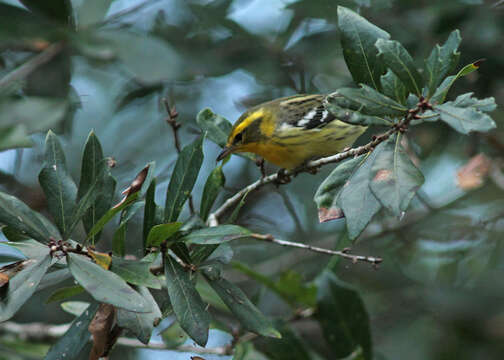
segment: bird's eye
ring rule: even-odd
[[[243,133],[244,132],[239,132],[241,133],[238,133],[235,137],[233,141],[234,144],[236,144],[242,141]]]

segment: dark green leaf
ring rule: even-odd
[[[252,303],[241,290],[233,284],[222,278],[213,276],[210,269],[204,269],[204,275],[211,286],[226,305],[241,323],[244,328],[260,335],[277,338],[281,338],[281,334],[275,329],[271,323]]]
[[[420,96],[422,92],[423,83],[423,79],[416,67],[411,56],[408,52],[399,42],[392,40],[378,39],[375,44],[376,48],[378,49],[379,53],[385,63],[404,84],[408,92],[414,93]]]
[[[68,299],[69,298],[82,293],[84,290],[82,286],[78,285],[73,285],[75,286],[63,287],[59,288],[52,293],[48,298],[46,301],[46,304],[49,303]]]
[[[89,341],[90,335],[88,327],[95,315],[99,307],[99,303],[93,302],[95,303],[90,304],[84,312],[73,321],[71,326],[65,334],[51,347],[44,360],[62,360],[62,354],[65,354],[67,359],[77,359],[80,353]]]
[[[118,309],[117,316],[117,322],[118,326],[130,330],[137,338],[140,341],[144,344],[148,344],[154,327],[154,323],[160,320],[162,316],[161,312],[155,300],[146,287],[140,286],[138,288],[139,293],[143,296],[145,300],[151,304],[153,311],[149,313],[139,313]]]
[[[84,29],[89,26],[96,24],[104,19],[107,12],[113,0],[85,0],[80,6],[76,8],[75,12],[76,16],[76,21],[79,28]]]
[[[0,192],[0,223],[7,225],[18,231],[42,242],[48,242],[50,234],[36,213],[20,200],[13,196]]]
[[[430,55],[426,60],[425,65],[425,75],[427,84],[429,91],[428,95],[431,96],[445,77],[454,70],[458,63],[460,54],[457,50],[461,40],[460,33],[458,30],[454,30],[450,35],[443,46],[436,45],[433,49]]]
[[[382,116],[399,116],[403,115],[407,109],[405,106],[365,85],[361,85],[361,89],[351,88],[342,88],[338,90],[337,94],[341,95],[343,99],[339,96],[328,97],[328,102],[335,104],[343,108],[355,110],[365,115]]]
[[[52,258],[49,254],[49,250],[47,247],[45,257],[37,259],[29,259],[22,263],[23,269],[12,277],[9,281],[8,287],[6,293],[2,295],[0,302],[0,322],[3,322],[11,318],[32,295],[35,291],[42,278],[50,266]]]
[[[495,110],[497,106],[495,102],[495,97],[490,97],[482,99],[472,98],[473,93],[469,92],[458,96],[453,102],[453,105],[459,107],[470,107],[476,110],[484,112],[491,112]]]
[[[203,244],[207,245],[212,244],[218,244],[230,241],[241,238],[245,238],[249,236],[252,232],[249,230],[239,226],[235,225],[219,225],[221,226],[211,227],[193,231],[181,239],[190,243],[199,244]]]
[[[402,104],[406,104],[406,89],[404,85],[401,81],[392,71],[393,70],[388,69],[385,75],[382,75],[380,79],[382,88],[382,92],[387,96],[397,101]]]
[[[442,104],[445,100],[446,96],[454,82],[460,78],[465,76],[479,69],[482,61],[478,60],[465,66],[455,75],[450,76],[446,77],[436,90],[434,94],[431,98],[431,103],[433,104],[437,103]]]
[[[165,223],[176,222],[184,204],[190,195],[199,173],[203,159],[202,145],[204,137],[202,136],[191,144],[183,148],[177,160],[167,191],[165,207]]]
[[[357,111],[342,108],[337,105],[331,103],[327,103],[326,107],[338,120],[355,125],[369,126],[374,125],[378,125],[385,126],[393,124],[388,120],[374,116],[366,115],[362,114]]]
[[[29,240],[25,240],[18,242],[8,242],[5,244],[15,248],[19,250],[29,259],[35,259],[39,260],[45,258],[48,252],[48,248],[47,245],[42,244],[32,239],[27,239]]]
[[[316,281],[318,289],[317,300],[318,309],[316,316],[322,328],[326,340],[331,348],[332,352],[337,358],[341,358],[350,354],[360,346],[363,350],[365,360],[372,360],[372,348],[368,315],[361,298],[357,292],[346,284],[341,281],[331,272],[326,270],[318,277]]]
[[[347,227],[350,240],[356,239],[368,224],[376,213],[380,210],[381,205],[369,188],[371,180],[370,175],[372,165],[377,154],[373,151],[366,159],[362,165],[352,174],[343,188],[335,204],[342,209],[346,219]]]
[[[78,191],[77,198],[82,199],[90,190],[94,185],[96,195],[93,202],[82,219],[87,234],[102,216],[109,210],[113,200],[116,183],[110,172],[106,158],[104,158],[101,145],[93,131],[91,131],[88,137],[85,145],[82,159],[81,176]],[[93,244],[99,239],[100,235],[98,232],[93,239]]]
[[[232,125],[228,120],[221,116],[212,112],[209,108],[205,108],[199,112],[196,118],[196,121],[204,134],[206,132],[206,137],[221,147],[223,147],[226,145],[227,139],[232,127]]]
[[[131,288],[122,278],[110,271],[104,269],[81,255],[70,253],[67,256],[67,260],[70,271],[77,282],[84,287],[91,296],[98,301],[110,304],[117,307],[136,312],[149,312],[153,310],[143,297]]]
[[[465,134],[475,131],[485,132],[495,128],[497,126],[490,116],[472,107],[458,107],[452,102],[448,102],[434,107],[435,112],[439,113],[441,120],[445,122],[458,132]]]
[[[389,39],[390,35],[353,11],[342,6],[338,6],[338,25],[340,33],[341,44],[343,49],[343,54],[348,68],[353,78],[355,83],[359,84],[363,83],[371,86],[378,90],[380,87],[380,76],[384,73],[385,69],[384,65],[377,55],[377,51],[374,45],[378,39]]]
[[[42,131],[53,126],[63,118],[69,103],[65,100],[54,98],[37,97],[33,96],[20,99],[0,102],[0,127],[4,127],[23,124],[25,132],[29,134]]]
[[[282,321],[275,321],[274,325],[281,335],[281,339],[275,339],[265,338],[259,339],[258,344],[261,350],[272,359],[279,360],[313,360],[313,359],[309,352],[307,344],[302,340],[300,336],[293,331],[288,325],[288,324]]]
[[[177,222],[172,223],[156,225],[152,227],[149,233],[147,240],[147,247],[155,246],[156,247],[160,245],[164,241],[172,236],[179,230],[183,223]]]
[[[204,187],[201,201],[200,210],[200,215],[203,220],[206,220],[217,197],[221,189],[225,183],[225,178],[224,174],[222,170],[222,166],[217,166],[210,174],[208,177]]]
[[[400,135],[397,138],[393,137],[382,143],[375,149],[376,155],[370,174],[372,179],[370,185],[372,191],[380,202],[396,216],[400,216],[407,208],[419,187],[423,184],[424,178],[420,170],[413,164],[405,150],[400,144]]]
[[[20,2],[33,12],[65,25],[70,25],[73,23],[73,19],[72,2],[68,0],[38,1],[39,0],[21,0]]]
[[[33,143],[29,135],[26,130],[25,126],[21,124],[22,125],[4,127],[0,129],[0,151],[11,149],[33,146]]]
[[[195,342],[201,346],[205,346],[208,339],[210,316],[206,309],[206,306],[197,292],[191,279],[193,275],[190,271],[187,271],[183,268],[170,256],[166,256],[165,267],[165,273],[169,297],[175,314],[180,325]]]
[[[128,223],[138,210],[144,206],[144,201],[139,201],[134,203],[130,206],[126,208],[122,211],[120,219],[120,223],[116,231],[115,231],[112,243],[112,248],[115,255],[121,256],[125,256],[125,248],[126,232]]]
[[[72,218],[76,207],[77,188],[70,175],[66,167],[65,157],[60,143],[53,131],[49,131],[46,138],[45,147],[45,160],[44,165],[39,175],[39,182],[46,196],[48,204],[48,209],[55,220],[64,240],[70,236]]]
[[[105,225],[118,213],[129,206],[137,200],[139,193],[140,192],[136,192],[128,197],[121,205],[112,208],[107,211],[95,224],[88,234],[88,239],[90,239],[102,230]]]
[[[359,157],[351,159],[339,164],[323,182],[319,187],[314,197],[314,201],[316,202],[318,209],[319,221],[323,222],[341,218],[344,216],[341,208],[336,204],[343,188],[352,174],[354,173],[363,160],[364,156],[359,156]]]
[[[156,210],[157,206],[155,202],[156,182],[156,177],[151,182],[147,191],[146,195],[144,212],[143,227],[143,248],[145,252],[147,244],[148,235],[155,224],[156,226]]]
[[[80,220],[85,216],[87,212],[93,205],[98,194],[96,183],[90,187],[88,191],[78,202],[74,210],[74,212],[69,222],[67,234],[71,234],[73,230]]]
[[[126,260],[119,257],[113,256],[110,270],[122,278],[129,283],[136,285],[149,287],[151,288],[160,289],[161,287],[159,280],[150,272],[150,268],[152,265],[152,263],[144,261],[130,260]]]
[[[5,263],[11,263],[16,262],[20,260],[24,260],[28,259],[26,257],[21,251],[14,247],[10,246],[4,242],[0,243],[0,266],[3,266],[7,264]]]

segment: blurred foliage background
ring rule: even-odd
[[[234,122],[247,107],[269,99],[299,93],[326,93],[353,83],[344,62],[335,23],[337,5],[351,7],[399,40],[417,60],[426,58],[435,43],[443,42],[453,29],[461,29],[461,65],[486,57],[481,69],[456,83],[451,95],[472,91],[480,98],[494,95],[499,105],[504,98],[504,52],[501,45],[504,32],[504,5],[502,1],[464,0],[441,1],[427,0],[164,0],[152,1],[118,0],[30,1],[0,0],[0,80],[2,101],[27,95],[49,97],[53,103],[23,105],[17,118],[26,125],[21,130],[13,124],[3,128],[1,136],[19,147],[31,140],[34,146],[0,152],[0,181],[2,189],[17,196],[38,211],[47,206],[37,182],[43,151],[43,130],[51,127],[63,138],[68,167],[78,180],[82,147],[90,129],[94,129],[107,154],[118,161],[113,171],[120,188],[125,188],[147,161],[157,161],[158,201],[162,201],[176,157],[172,135],[161,100],[165,96],[178,111],[183,145],[192,141],[200,132],[195,122],[196,114],[205,106]],[[407,212],[400,220],[381,213],[353,245],[341,237],[344,219],[319,225],[313,195],[331,167],[314,176],[303,173],[285,187],[268,186],[248,196],[237,223],[285,239],[338,249],[352,245],[352,252],[384,257],[377,272],[368,265],[333,261],[323,255],[256,242],[233,242],[234,259],[275,280],[298,274],[308,283],[328,264],[338,277],[358,289],[369,312],[374,350],[388,359],[501,359],[504,352],[504,247],[501,239],[504,231],[504,116],[499,109],[492,114],[499,128],[491,133],[462,136],[440,122],[423,124],[407,135],[427,180]],[[236,270],[229,270],[228,278],[245,290],[268,316],[288,316],[290,308],[273,293]],[[225,167],[227,193],[221,196],[221,201],[260,176],[257,166],[241,157],[234,157]],[[45,311],[39,309],[48,292],[41,292],[28,304],[15,320],[57,323],[71,320],[53,303]],[[483,152],[491,165],[482,171],[475,186],[462,190],[456,176],[472,157]],[[320,354],[331,353],[321,343],[321,332],[315,322],[303,321],[292,324],[301,337]],[[64,44],[47,62],[33,69],[24,80],[10,79],[11,73],[60,41]],[[214,166],[219,147],[207,141],[204,166],[196,187],[194,202],[198,205],[206,175]],[[140,256],[141,226],[129,225],[127,253]],[[150,359],[157,355],[143,350],[117,349],[111,358]],[[366,132],[359,141],[367,142],[374,131]],[[104,233],[105,240],[111,241],[111,231]],[[290,358],[270,354],[272,359]],[[1,112],[14,111],[1,106]],[[71,22],[68,11],[75,14]]]

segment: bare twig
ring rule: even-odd
[[[299,248],[307,250],[314,252],[321,253],[329,255],[334,255],[342,257],[351,260],[354,264],[360,261],[370,263],[374,265],[380,264],[383,260],[379,257],[355,255],[349,253],[350,249],[345,249],[341,251],[327,249],[313,246],[306,244],[294,242],[278,239],[269,234],[264,235],[262,234],[257,234],[253,233],[250,237],[258,240],[267,241],[279,245],[283,246]]]
[[[176,107],[171,107],[167,98],[162,98],[162,102],[168,115],[168,117],[164,120],[171,126],[174,140],[174,144],[177,152],[179,155],[181,152],[181,144],[179,136],[178,131],[181,126],[181,124],[176,121],[177,116],[178,118],[178,113],[175,108]],[[189,209],[192,216],[195,212],[192,195],[189,195],[188,199]]]
[[[29,60],[22,65],[5,76],[0,80],[0,89],[5,87],[14,82],[22,79],[26,77],[42,65],[48,62],[61,52],[65,45],[61,42],[59,42],[50,45],[42,52]]]

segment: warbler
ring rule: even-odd
[[[354,125],[339,120],[325,107],[327,95],[316,94],[312,95],[301,94],[277,99],[253,107],[243,113],[232,128],[225,147],[216,160],[221,160],[231,153],[240,152],[251,152],[282,168],[293,169],[303,165],[311,160],[335,154],[352,145],[357,138],[366,130],[365,126]]]

